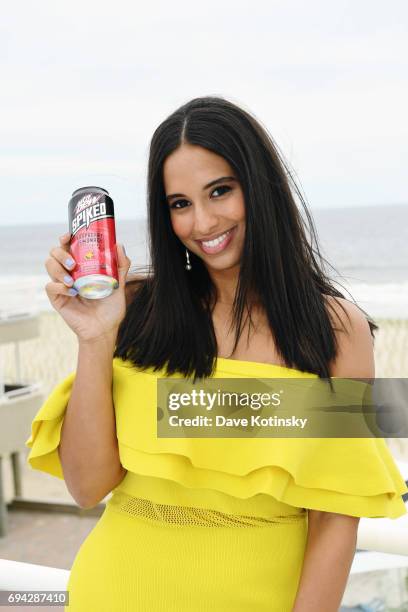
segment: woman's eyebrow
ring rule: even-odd
[[[234,177],[230,176],[225,176],[227,177],[221,177],[214,180],[210,182],[203,187],[203,191],[218,183],[222,181],[234,181],[238,180]],[[166,199],[169,200],[175,197],[186,197],[185,194],[180,193],[177,193],[166,196]]]

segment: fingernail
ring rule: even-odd
[[[65,275],[64,278],[64,282],[67,284],[72,284],[73,282],[73,278],[71,276],[67,275]]]
[[[72,288],[71,287],[68,291],[69,295],[71,296],[75,296],[79,293],[78,292],[76,289]]]
[[[70,234],[71,233],[67,232],[59,237],[61,238],[59,239],[64,239],[70,235]]]
[[[122,248],[125,255],[126,257],[126,251],[124,246],[122,243]]]
[[[68,267],[72,267],[74,264],[75,263],[73,259],[69,258],[68,257],[65,261],[65,265]]]

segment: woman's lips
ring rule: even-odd
[[[202,251],[208,254],[213,254],[218,253],[224,250],[229,244],[233,238],[237,225],[226,232],[225,233],[227,234],[223,240],[219,243],[213,246],[204,245],[202,241],[196,241],[200,247]]]

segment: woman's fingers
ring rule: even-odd
[[[59,237],[60,243],[61,244],[66,245],[64,244],[69,244],[71,236],[70,232],[66,232],[66,233]]]
[[[68,285],[72,285],[73,280],[67,272],[75,269],[76,263],[69,251],[68,247],[69,239],[69,232],[64,236],[60,237],[60,242],[62,246],[53,247],[50,251],[49,256],[45,263],[46,269],[52,280],[62,282]]]
[[[124,287],[127,275],[131,262],[130,258],[126,254],[123,245],[119,244],[116,244],[117,256],[118,264],[119,286]]]
[[[61,247],[53,247],[50,251],[50,257],[53,258],[68,270],[72,270],[75,266],[75,261],[72,256],[68,249],[64,249]]]
[[[59,295],[63,295],[71,297],[75,297],[78,293],[74,288],[70,288],[66,286],[62,283],[56,282],[50,282],[45,285],[45,290],[50,300],[55,299]]]
[[[69,251],[69,245],[71,234],[68,232],[59,237],[60,246],[54,247],[50,250],[49,256],[45,263],[46,270],[54,283],[48,283],[49,291],[54,292],[59,290],[54,285],[61,287],[71,287],[74,281],[69,272],[75,269],[76,263]],[[119,279],[119,284],[122,288],[125,284],[127,275],[131,264],[131,260],[126,254],[124,247],[120,244],[116,244]]]
[[[69,285],[73,285],[73,279],[66,267],[65,267],[57,260],[52,256],[47,259],[45,263],[45,267],[50,277],[54,281],[59,281]]]

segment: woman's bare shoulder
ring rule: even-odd
[[[333,328],[336,336],[337,346],[337,355],[335,360],[330,367],[330,376],[357,378],[373,378],[375,375],[374,354],[372,337],[367,319],[361,309],[355,304],[345,298],[325,296],[328,302],[336,316],[337,321]]]
[[[365,325],[366,320],[364,314],[358,306],[346,298],[336,296],[336,297],[324,294],[323,296],[329,309],[329,314],[332,320],[334,331],[350,333],[356,324]]]

